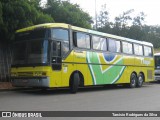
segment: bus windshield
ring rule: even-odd
[[[155,56],[155,67],[156,69],[160,69],[160,56]]]
[[[27,32],[23,32],[23,34],[21,33],[16,36],[16,41],[13,45],[14,54],[13,65],[31,65],[44,64],[48,63],[48,47],[49,41],[44,39],[46,38],[44,32],[40,31],[39,34],[35,34]],[[36,33],[38,33],[37,30]]]

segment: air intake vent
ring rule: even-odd
[[[149,79],[153,79],[152,76],[152,70],[147,70],[147,78]]]

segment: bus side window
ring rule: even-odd
[[[136,44],[134,44],[134,54],[137,55],[141,55],[142,57],[143,53],[142,45]]]
[[[69,42],[68,41],[64,41],[62,44],[62,51],[63,57],[66,56],[69,50]]]
[[[144,46],[144,55],[148,57],[152,57],[153,55],[152,48],[147,46]]]
[[[90,49],[90,36],[85,33],[79,32],[73,32],[73,42],[75,47],[81,48]]]
[[[96,50],[98,50],[107,51],[107,47],[106,38],[96,36],[92,36],[93,49]]]
[[[109,42],[108,45],[109,43],[108,50],[111,52],[116,52],[116,45],[115,40],[109,38],[108,41]]]
[[[103,51],[107,51],[107,43],[106,38],[100,38],[101,44],[101,50]]]
[[[109,38],[108,41],[109,46],[108,44],[108,50],[111,52],[121,52],[121,46],[120,41],[113,39]]]
[[[121,52],[121,42],[116,40],[116,52]]]
[[[51,58],[52,62],[51,60],[52,68],[54,70],[61,70],[62,66],[61,64],[62,60],[61,53],[61,42],[57,41],[53,41],[52,46],[52,60]]]
[[[123,41],[122,44],[122,49],[123,53],[129,54],[133,54],[133,50],[132,47],[133,49],[132,43],[126,42]]]
[[[98,50],[100,50],[101,46],[100,47],[101,44],[100,37],[94,36],[92,36],[93,48],[93,49]]]
[[[61,46],[60,42],[56,41],[58,42],[54,41],[52,45],[52,58],[53,56],[56,57],[60,57],[61,55]]]
[[[52,38],[53,40],[57,40],[61,42],[62,43],[58,43],[62,45],[60,47],[62,48],[62,54],[61,54],[64,58],[66,56],[69,51],[70,47],[69,49],[69,33],[68,29],[64,29],[58,28],[55,29],[56,28],[52,29]],[[59,55],[60,53],[61,51],[59,51]]]

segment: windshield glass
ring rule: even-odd
[[[160,69],[160,56],[155,56],[155,68]]]
[[[47,37],[47,30],[45,29],[36,29],[34,30],[27,31],[23,32],[20,32],[16,33],[16,41],[21,41],[24,40],[22,41],[26,40],[30,40],[41,39]]]
[[[46,63],[48,62],[47,58],[48,48],[48,41],[46,40],[37,40],[33,41],[28,41],[18,42],[14,44],[14,58],[13,63],[14,65],[21,64],[31,64],[42,63]]]
[[[19,33],[16,36],[16,41],[13,45],[13,55],[14,53],[13,65],[31,65],[44,64],[48,63],[48,48],[49,42],[46,38],[46,31],[42,30],[39,31],[37,30],[35,31],[30,31]]]

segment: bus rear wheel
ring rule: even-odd
[[[72,93],[76,93],[78,90],[80,78],[78,73],[74,73],[72,77],[71,76],[70,84],[69,88],[70,86],[70,92]]]
[[[142,73],[139,73],[137,83],[137,87],[142,87],[144,81],[144,77]]]
[[[132,73],[130,77],[130,82],[129,87],[131,88],[135,88],[136,87],[137,79],[137,75],[134,73]]]

